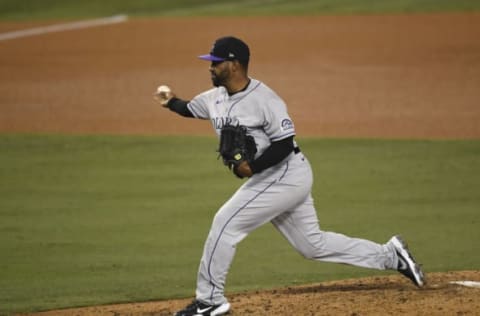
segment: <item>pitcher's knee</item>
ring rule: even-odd
[[[244,228],[235,221],[235,219],[229,218],[225,216],[220,212],[215,215],[212,225],[210,233],[215,236],[215,240],[220,243],[224,243],[234,247],[242,240],[248,235],[248,229]]]
[[[225,225],[228,220],[228,218],[226,215],[221,212],[217,212],[213,219],[212,223],[212,227],[221,227]]]
[[[325,246],[324,240],[322,234],[316,234],[315,236],[307,239],[303,239],[303,242],[298,243],[294,243],[294,246],[301,255],[307,259],[317,259],[325,250],[324,246]]]
[[[318,251],[319,250],[313,247],[307,246],[305,247],[297,247],[297,251],[305,258],[310,260],[316,258]]]

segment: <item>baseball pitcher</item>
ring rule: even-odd
[[[153,96],[161,105],[185,117],[210,120],[219,138],[219,152],[225,165],[239,178],[248,178],[234,194],[215,214],[204,248],[198,272],[196,297],[192,303],[176,313],[176,316],[211,315],[222,315],[228,313],[231,307],[223,292],[228,271],[235,254],[237,244],[255,229],[269,222],[306,258],[321,261],[340,263],[381,270],[392,269],[400,272],[420,287],[425,283],[423,272],[409,252],[405,243],[399,236],[394,236],[384,245],[363,239],[353,238],[340,234],[321,230],[311,194],[313,180],[311,166],[295,140],[295,126],[284,101],[264,83],[248,76],[250,50],[246,43],[237,38],[229,36],[216,39],[210,53],[198,57],[210,62],[210,75],[214,88],[204,92],[189,100],[180,99],[166,86],[160,86]]]

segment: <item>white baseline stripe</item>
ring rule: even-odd
[[[480,282],[474,281],[453,281],[448,283],[452,284],[456,284],[468,287],[479,288],[480,288]]]
[[[42,27],[33,28],[24,30],[14,31],[0,34],[0,41],[30,36],[62,31],[80,29],[103,25],[111,24],[120,23],[127,21],[128,17],[125,15],[119,15],[115,16],[97,19],[74,22],[69,23],[59,24]]]

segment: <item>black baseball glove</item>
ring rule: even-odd
[[[223,160],[223,163],[240,178],[244,178],[236,172],[236,169],[241,162],[245,161],[249,162],[253,161],[257,150],[254,138],[247,134],[247,127],[236,124],[238,125],[226,125],[221,129],[220,142],[218,151]]]

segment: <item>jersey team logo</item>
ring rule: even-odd
[[[238,124],[238,120],[234,118],[230,117],[213,117],[211,120],[212,124],[216,130],[221,130],[224,126],[229,125],[234,125]]]
[[[285,131],[290,130],[294,128],[293,122],[289,119],[283,119],[281,123],[281,127],[283,131]]]

